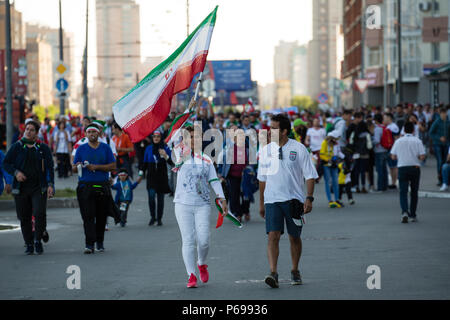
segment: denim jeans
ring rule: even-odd
[[[437,168],[438,176],[440,176],[443,164],[445,163],[446,158],[448,151],[448,147],[447,145],[433,144],[433,148],[437,162]]]
[[[339,169],[337,168],[333,168],[326,166],[323,167],[324,171],[324,177],[325,189],[328,200],[330,202],[332,201],[330,187],[330,178],[331,180],[332,186],[335,200],[336,202],[339,198],[339,188],[338,179]]]
[[[450,168],[450,164],[444,164],[442,168],[442,173],[443,183],[447,185],[448,187],[449,183]]]
[[[156,220],[161,221],[163,215],[164,207],[164,193],[158,193],[153,189],[148,189],[149,206],[151,218],[155,220],[155,214],[156,204],[155,197],[157,201],[157,213]]]
[[[377,180],[377,190],[379,191],[383,191],[387,190],[388,184],[388,177],[387,162],[388,152],[381,152],[379,153],[375,153],[375,164],[378,177]]]
[[[409,217],[414,218],[416,217],[416,212],[418,201],[418,195],[420,179],[420,167],[400,167],[399,170],[400,201],[402,212],[407,212]],[[411,201],[408,209],[408,190],[410,185],[411,187]]]

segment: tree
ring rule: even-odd
[[[312,111],[316,109],[318,105],[317,101],[315,101],[309,96],[294,96],[291,101],[291,104],[294,106],[298,107],[299,111],[302,110],[306,109]]]

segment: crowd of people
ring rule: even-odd
[[[269,111],[235,112],[215,112],[208,99],[200,99],[193,120],[203,134],[213,128],[223,136],[223,150],[216,150],[210,155],[195,153],[193,144],[187,158],[173,160],[174,144],[165,144],[172,122],[177,115],[173,111],[160,127],[143,140],[134,144],[112,117],[103,119],[60,116],[55,122],[46,117],[42,122],[32,113],[17,130],[14,143],[5,155],[0,149],[0,194],[3,190],[14,195],[18,217],[20,221],[27,254],[43,253],[42,241],[46,236],[46,201],[55,194],[55,171],[61,180],[78,173],[77,195],[85,234],[85,254],[104,251],[104,238],[108,215],[123,227],[127,224],[128,211],[133,200],[133,191],[145,178],[149,210],[149,226],[162,226],[166,194],[175,199],[175,213],[182,237],[184,260],[189,279],[188,287],[197,287],[196,268],[200,271],[200,279],[206,283],[209,277],[206,261],[209,245],[210,185],[227,216],[229,210],[241,223],[252,220],[250,207],[255,201],[254,194],[260,189],[260,214],[266,221],[266,227],[269,237],[268,254],[271,271],[265,282],[272,287],[278,287],[278,275],[276,271],[279,238],[284,231],[285,218],[291,242],[293,284],[302,284],[298,268],[301,251],[301,226],[289,212],[295,207],[305,214],[312,210],[314,186],[323,178],[326,200],[330,209],[344,208],[344,194],[350,206],[356,204],[354,194],[380,193],[399,188],[402,222],[417,222],[417,196],[420,178],[420,166],[425,164],[427,154],[433,154],[437,160],[436,181],[442,192],[448,191],[450,167],[450,106],[433,107],[406,103],[391,107],[362,107],[333,114],[321,111],[314,112],[306,110],[275,115]],[[228,131],[246,133],[280,129],[279,145],[257,145],[259,162],[250,161],[256,150],[251,148],[251,138],[239,139],[236,135],[230,142]],[[276,176],[262,173],[261,163],[273,161],[263,154],[273,148],[281,164]],[[186,125],[193,141],[200,141],[202,152],[213,142],[194,135],[194,126]],[[411,205],[407,202],[408,188],[411,188]],[[215,158],[223,159],[218,164],[213,162]],[[34,216],[35,232],[31,231]],[[111,190],[117,191],[114,200]],[[195,267],[195,253],[199,258]],[[284,186],[293,187],[287,192]]]

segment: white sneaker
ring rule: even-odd
[[[449,187],[445,184],[444,183],[440,189],[440,192],[444,192],[449,190],[448,189]]]

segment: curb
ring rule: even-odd
[[[77,208],[79,207],[78,202],[76,198],[54,198],[47,201],[47,208],[52,208],[50,209],[59,208]],[[13,200],[4,200],[0,201],[0,210],[15,210],[15,201]]]

